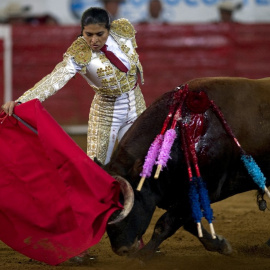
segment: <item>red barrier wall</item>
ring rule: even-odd
[[[252,78],[268,77],[270,68],[270,24],[243,25],[239,24],[232,25],[212,24],[194,25],[166,25],[162,26],[148,25],[136,25],[138,50],[144,70],[145,84],[141,87],[148,105],[163,93],[172,89],[188,80],[199,77],[216,76],[236,76]],[[13,31],[13,77],[14,99],[19,96],[51,71],[58,62],[62,60],[62,55],[80,32],[80,27],[73,27],[54,26],[50,27],[14,26]],[[88,112],[93,95],[93,91],[80,76],[76,75],[66,86],[53,97],[44,102],[44,105],[60,124],[86,124],[88,120]]]

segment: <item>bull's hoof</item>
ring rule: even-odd
[[[219,253],[224,255],[228,255],[232,254],[232,248],[230,244],[226,239],[221,236],[218,236],[217,234],[216,239],[209,239],[201,238],[200,240],[204,246],[206,250],[214,252],[219,252]]]

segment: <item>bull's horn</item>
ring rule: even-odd
[[[120,214],[113,220],[107,223],[110,225],[117,223],[124,219],[130,212],[134,204],[134,193],[132,188],[129,182],[127,181],[122,177],[118,175],[117,176],[113,176],[120,184],[120,188],[122,193],[124,197],[124,203],[123,207],[124,207]]]

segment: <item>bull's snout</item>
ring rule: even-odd
[[[136,238],[136,239],[132,245],[128,246],[123,246],[119,248],[112,248],[113,252],[120,256],[128,256],[135,253],[144,246],[142,244],[142,239],[138,240],[138,238]]]
[[[128,247],[124,246],[118,249],[113,249],[113,250],[117,255],[122,256],[128,256],[130,253],[130,249]]]

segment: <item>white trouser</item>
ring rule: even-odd
[[[143,111],[145,108],[145,103],[138,85],[136,89],[123,94],[119,97],[113,97],[103,96],[96,94],[93,101],[90,112],[88,134],[88,148],[87,155],[91,158],[97,157],[98,160],[105,164],[109,162],[113,151],[116,145],[137,118]]]

